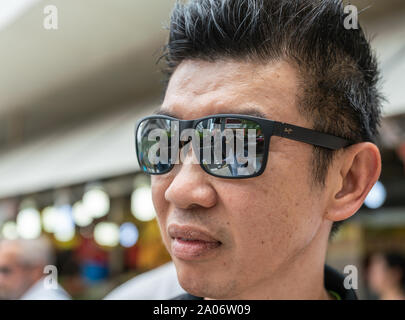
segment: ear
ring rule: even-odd
[[[334,221],[344,220],[356,213],[363,203],[368,193],[380,176],[381,170],[381,158],[379,150],[375,144],[368,142],[363,142],[351,146],[345,149],[341,156],[336,161],[338,162],[333,168],[328,180],[332,179],[331,183],[332,187],[325,217],[329,220]]]

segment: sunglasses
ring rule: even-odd
[[[167,115],[154,115],[142,118],[137,123],[135,133],[137,158],[141,168],[147,174],[156,175],[168,173],[179,161],[179,150],[184,149],[183,155],[188,153],[187,146],[192,145],[194,153],[202,169],[207,173],[216,177],[235,179],[249,178],[259,176],[264,172],[268,158],[270,140],[273,135],[329,149],[335,150],[349,146],[352,142],[336,136],[289,124],[253,116],[234,114],[217,114],[193,120],[181,120]]]

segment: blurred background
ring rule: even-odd
[[[50,240],[55,250],[60,283],[74,299],[99,299],[126,280],[168,262],[170,258],[161,241],[150,194],[150,179],[139,171],[134,148],[134,127],[136,120],[158,108],[163,96],[162,76],[156,62],[167,37],[164,26],[168,24],[173,1],[121,0],[0,0],[0,239],[34,239],[44,235]],[[355,265],[359,271],[359,297],[374,298],[366,278],[371,253],[394,251],[405,255],[405,92],[404,88],[405,60],[405,2],[401,0],[360,1],[351,1],[360,11],[359,20],[370,37],[382,70],[382,89],[387,100],[384,106],[384,117],[379,144],[383,160],[382,175],[359,212],[344,224],[329,246],[328,263],[342,272],[345,265]],[[58,30],[44,29],[44,7],[54,4],[58,14]]]

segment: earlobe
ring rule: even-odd
[[[356,213],[363,203],[368,193],[380,176],[381,168],[381,158],[379,150],[375,144],[368,142],[362,142],[349,147],[339,159],[339,164],[336,171],[331,178],[339,180],[335,185],[335,190],[332,190],[331,197],[325,218],[332,221],[337,221],[344,220]]]

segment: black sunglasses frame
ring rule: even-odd
[[[337,150],[354,144],[353,142],[336,136],[306,128],[272,120],[253,116],[240,114],[215,114],[192,120],[183,120],[173,117],[165,115],[153,115],[141,118],[137,122],[135,128],[135,143],[138,162],[141,165],[138,149],[137,133],[142,122],[151,119],[164,119],[179,122],[179,129],[180,133],[186,129],[196,129],[197,125],[202,121],[214,118],[235,118],[249,120],[255,122],[260,125],[264,136],[264,158],[260,170],[252,175],[242,176],[227,176],[217,175],[211,172],[200,162],[200,167],[207,173],[216,177],[228,179],[243,179],[252,178],[261,175],[265,170],[267,163],[271,136],[277,136],[333,150]],[[165,174],[172,170],[175,164],[170,164],[167,170],[163,172],[155,173],[145,172],[151,175],[160,175]]]

